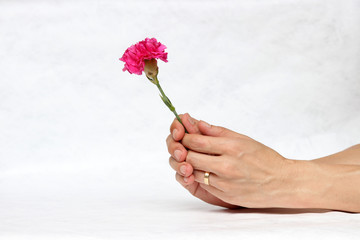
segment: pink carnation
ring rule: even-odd
[[[132,74],[132,73],[136,74],[141,75],[144,70],[144,61],[145,59],[149,60],[154,59],[160,59],[165,62],[167,62],[167,53],[165,52],[166,46],[157,41],[155,38],[147,38],[143,41],[141,41],[134,45],[128,48],[120,59],[121,61],[126,62],[124,66],[123,71],[127,71]]]

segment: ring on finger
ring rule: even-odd
[[[209,176],[210,178],[210,173],[209,172],[205,172],[204,175],[204,184],[206,185],[210,185]]]

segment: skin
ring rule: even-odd
[[[181,119],[189,134],[185,133],[184,127],[175,119],[170,128],[171,133],[166,139],[168,150],[171,156],[169,160],[170,165],[176,172],[176,180],[194,196],[208,203],[228,208],[238,208],[239,206],[251,208],[315,208],[336,210],[352,212],[360,212],[360,151],[360,145],[356,145],[338,153],[325,157],[309,161],[287,159],[272,149],[246,136],[224,128],[210,125],[203,121],[199,121],[193,118],[188,114],[183,114]],[[210,172],[210,185],[204,185],[204,172]]]

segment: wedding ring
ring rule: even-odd
[[[209,181],[210,173],[209,172],[205,172],[204,177],[204,184],[209,185],[210,185]]]

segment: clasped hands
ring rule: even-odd
[[[183,124],[189,133],[185,133],[184,127],[175,119],[171,125],[170,131],[171,133],[166,139],[168,150],[171,155],[169,159],[170,166],[176,171],[176,180],[190,192],[194,196],[208,203],[229,208],[235,208],[239,206],[252,208],[283,207],[287,205],[287,193],[291,186],[287,180],[291,174],[289,170],[290,166],[295,164],[293,160],[288,160],[270,148],[246,136],[227,129],[222,127],[213,126],[203,121],[199,121],[193,118],[188,113],[181,116]],[[205,172],[210,172],[209,185],[204,184],[204,176]]]

